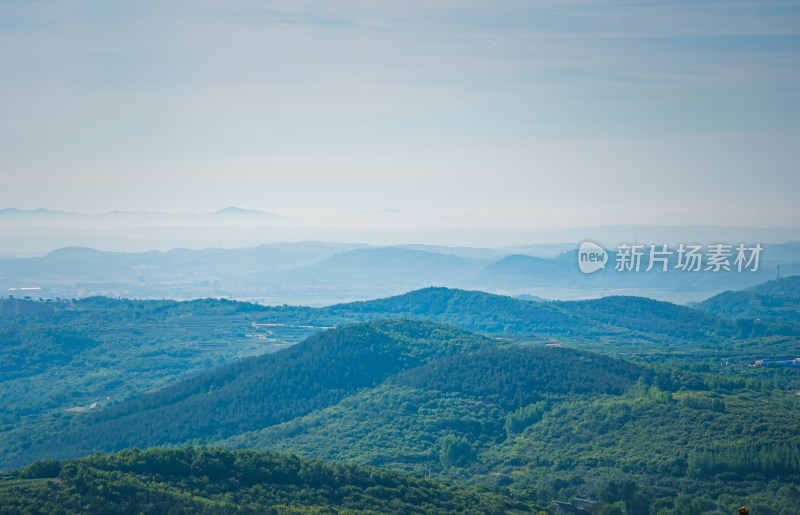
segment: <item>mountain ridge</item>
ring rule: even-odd
[[[800,276],[791,276],[773,280],[742,290],[724,292],[693,305],[696,309],[730,319],[757,319],[800,324]]]
[[[270,354],[249,358],[215,369],[89,415],[77,427],[69,429],[51,441],[27,442],[38,449],[41,457],[54,455],[63,456],[66,449],[72,449],[73,455],[101,450],[111,452],[134,446],[145,447],[214,436],[223,437],[251,428],[278,423],[334,403],[360,388],[376,386],[389,376],[438,356],[497,345],[496,341],[464,330],[433,323],[396,319],[349,325],[316,334],[297,344]]]

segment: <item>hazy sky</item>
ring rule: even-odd
[[[0,0],[0,207],[45,208],[97,212],[112,210],[211,211],[231,205],[283,213],[396,209],[413,211],[503,213],[529,217],[532,228],[623,223],[800,225],[800,3],[760,1],[402,1],[96,1]]]

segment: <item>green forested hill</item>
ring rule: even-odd
[[[437,287],[432,287],[389,298],[335,305],[320,309],[319,313],[337,317],[353,317],[364,320],[394,316],[431,320],[481,332],[514,334],[535,332],[541,329],[560,327],[562,331],[578,331],[588,326],[586,322],[563,312],[549,303],[536,303],[488,293]]]
[[[514,427],[526,418],[514,418],[516,410],[539,409],[553,399],[576,394],[591,397],[599,395],[621,396],[640,381],[655,382],[655,374],[651,371],[618,359],[564,348],[504,346],[436,359],[396,375],[377,388],[360,392],[331,407],[263,430],[232,437],[225,445],[266,448],[302,441],[309,445],[292,446],[295,451],[329,459],[347,459],[369,464],[414,463],[438,467],[440,440],[452,434],[468,437],[470,442],[492,445],[505,438],[507,425]],[[670,378],[660,377],[661,382],[668,384]]]
[[[95,297],[82,300],[40,303],[5,299],[0,306],[0,398],[0,430],[44,413],[65,411],[70,408],[87,409],[93,404],[114,403],[241,358],[276,350],[305,336],[312,330],[287,327],[266,328],[253,325],[257,314],[267,308],[249,304],[213,299],[184,302],[168,301],[138,301]]]
[[[730,321],[686,307],[645,298],[618,296],[586,301],[550,302],[535,302],[481,292],[442,288],[426,288],[390,298],[337,305],[319,309],[318,313],[334,317],[364,320],[393,316],[430,320],[449,324],[484,333],[505,334],[523,334],[636,344],[642,342],[656,342],[662,345],[684,344],[688,342],[707,345],[718,344],[735,333],[735,325]]]
[[[491,488],[507,488],[518,500],[545,506],[553,499],[592,498],[598,510],[617,506],[629,513],[703,513],[745,502],[792,515],[793,484],[800,481],[800,399],[791,389],[799,387],[793,369],[726,366],[717,360],[689,369],[631,363],[618,358],[559,346],[521,345],[430,322],[394,319],[347,326],[319,333],[300,343],[272,354],[246,359],[123,403],[77,417],[41,421],[40,425],[0,433],[0,451],[6,468],[28,464],[36,458],[71,457],[126,448],[201,443],[286,450],[307,456],[404,469],[478,484]]]
[[[800,299],[800,276],[789,276],[765,282],[747,289],[743,291],[749,291],[760,294],[764,294],[797,300]]]
[[[743,503],[762,508],[752,513],[800,513],[792,500],[800,491],[791,486],[800,478],[800,399],[773,382],[740,375],[737,371],[721,369],[701,374],[669,369],[641,368],[617,359],[564,349],[536,347],[529,349],[510,347],[433,361],[404,373],[374,389],[359,392],[337,404],[281,424],[235,436],[220,443],[233,448],[273,448],[313,457],[414,470],[426,470],[471,482],[507,485],[520,497],[545,504],[550,499],[590,498],[607,503],[627,504],[630,513],[650,513],[677,508],[663,513],[693,514],[720,509],[725,513]],[[624,492],[609,492],[617,485],[635,485]]]
[[[71,409],[88,409],[92,404],[112,404],[244,357],[277,350],[328,327],[383,318],[404,317],[446,323],[482,333],[557,339],[567,338],[592,343],[597,351],[609,345],[629,348],[638,352],[671,349],[718,349],[738,334],[732,322],[672,304],[631,297],[617,297],[581,302],[533,302],[484,293],[442,288],[429,288],[390,298],[318,308],[283,306],[268,307],[219,299],[188,301],[138,301],[95,297],[76,301],[40,303],[5,299],[0,310],[0,359],[4,373],[0,380],[0,395],[6,401],[0,408],[0,428],[11,427],[30,417]]]
[[[731,319],[759,319],[800,324],[800,276],[793,276],[770,281],[744,290],[734,291],[729,291],[722,293],[695,305],[697,309],[719,316]]]
[[[787,322],[733,321],[711,313],[647,299],[623,297],[574,302],[532,302],[478,292],[429,288],[386,299],[318,308],[284,306],[268,307],[215,299],[188,302],[123,300],[99,298],[0,309],[0,357],[4,367],[0,385],[0,469],[25,465],[38,458],[71,457],[135,447],[217,443],[227,446],[281,449],[312,457],[411,470],[493,487],[507,487],[519,499],[544,506],[554,499],[593,498],[597,507],[618,505],[632,513],[699,513],[730,510],[735,503],[762,504],[755,513],[792,514],[800,467],[800,379],[791,367],[750,367],[755,359],[793,357],[798,350],[798,326]],[[83,413],[64,413],[64,406],[85,406],[110,390],[120,395]],[[764,286],[764,290],[791,298],[792,282]],[[434,322],[445,322],[483,332],[484,336]],[[638,355],[636,364],[611,356]],[[598,349],[605,355],[578,349]]]
[[[113,451],[136,446],[142,447],[228,436],[285,421],[332,404],[362,388],[375,386],[390,376],[435,358],[495,346],[495,341],[463,330],[431,323],[402,320],[388,320],[339,328],[314,335],[301,343],[274,353],[243,360],[120,404],[58,425],[58,429],[44,432],[37,430],[13,432],[0,436],[6,466],[45,456],[76,456],[97,450]]]
[[[501,495],[385,470],[338,464],[330,464],[269,452],[239,451],[232,452],[214,448],[191,447],[180,449],[157,449],[145,451],[125,451],[110,455],[95,455],[75,460],[38,462],[13,474],[23,480],[0,482],[0,514],[27,513],[31,514],[138,513],[157,515],[179,513],[221,514],[226,513],[264,513],[287,514],[323,513],[376,514],[388,513],[403,514],[448,513],[494,514],[533,513],[537,511],[532,505]]]
[[[650,376],[649,372],[628,362],[600,355],[563,348],[509,346],[482,350],[470,354],[456,355],[429,362],[398,375],[396,383],[411,387],[447,392],[459,392],[479,400],[492,401],[505,408],[514,409],[538,400],[545,394],[585,393],[598,394],[621,394],[641,377]]]
[[[559,308],[565,311],[592,321],[595,324],[601,323],[639,335],[651,341],[664,341],[665,336],[684,343],[701,342],[718,343],[735,335],[735,328],[728,320],[700,311],[670,303],[641,297],[611,296],[595,300],[563,302],[558,304]],[[623,339],[627,337],[617,335],[616,339]]]
[[[753,362],[760,359],[791,359],[799,351],[800,324],[769,321],[736,321],[688,307],[639,297],[614,296],[591,300],[562,302],[535,302],[481,292],[439,288],[426,288],[390,298],[344,304],[302,312],[296,311],[291,315],[315,324],[329,323],[338,319],[367,321],[382,317],[401,316],[450,324],[470,330],[514,339],[563,343],[589,350],[617,355],[635,355],[639,360],[659,361],[665,359],[704,361],[723,355],[732,359]]]
[[[794,393],[770,388],[732,376],[677,374],[643,370],[638,380],[623,379],[621,394],[598,380],[604,370],[602,360],[587,368],[575,367],[590,376],[580,392],[566,392],[575,379],[560,383],[557,376],[542,377],[538,385],[526,378],[517,380],[519,405],[510,403],[508,397],[475,390],[468,382],[463,389],[449,387],[446,391],[395,382],[352,396],[333,406],[278,425],[228,439],[221,444],[235,448],[273,448],[313,457],[414,470],[426,470],[471,482],[507,485],[522,498],[542,503],[552,499],[589,498],[612,504],[620,502],[632,513],[704,513],[718,509],[727,514],[743,503],[758,508],[753,513],[800,514],[800,491],[793,486],[800,478],[800,403]],[[615,485],[634,485],[614,493]],[[557,361],[553,367],[569,368]]]
[[[40,303],[5,299],[0,306],[0,360],[5,374],[0,379],[0,395],[6,402],[0,408],[0,428],[14,426],[27,417],[73,409],[87,409],[94,404],[114,403],[244,357],[275,351],[328,327],[387,318],[404,317],[444,323],[487,334],[579,342],[591,350],[661,354],[668,350],[693,359],[701,349],[703,359],[720,350],[732,356],[746,350],[747,359],[760,359],[774,354],[786,357],[794,352],[793,342],[800,333],[800,325],[759,322],[749,326],[694,309],[638,297],[613,297],[579,302],[534,302],[480,292],[440,288],[428,288],[389,298],[317,308],[290,306],[263,306],[220,299],[188,301],[138,301],[97,297],[74,301]],[[773,337],[763,353],[759,343],[741,339]],[[787,304],[780,310],[788,321],[798,310]],[[747,309],[744,302],[735,309]]]

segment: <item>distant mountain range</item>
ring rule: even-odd
[[[620,242],[637,242],[659,244],[738,242],[773,244],[800,240],[800,227],[657,226],[631,225],[581,227],[547,230],[530,228],[536,219],[522,215],[502,215],[490,216],[473,213],[410,212],[395,210],[382,210],[345,213],[324,213],[304,212],[282,213],[231,206],[216,211],[196,212],[134,211],[117,210],[106,213],[86,213],[59,210],[6,208],[0,210],[0,257],[21,257],[42,256],[55,249],[73,246],[94,248],[98,250],[135,253],[155,250],[224,248],[229,249],[258,246],[267,243],[308,241],[345,242],[375,246],[393,246],[435,252],[445,249],[448,254],[495,261],[511,253],[551,258],[576,247],[584,239],[593,239],[612,249]]]
[[[782,275],[800,274],[800,242],[764,246],[758,271],[682,272],[671,267],[665,273],[658,268],[646,273],[647,261],[643,260],[640,272],[618,272],[614,270],[615,252],[609,252],[609,266],[590,275],[579,272],[575,248],[548,258],[521,253],[547,250],[539,247],[490,249],[432,246],[377,247],[360,244],[301,242],[232,249],[211,248],[204,250],[175,249],[167,252],[153,251],[142,253],[103,252],[83,247],[68,247],[51,252],[44,257],[0,259],[0,292],[16,296],[73,298],[94,295],[185,299],[205,297],[228,297],[271,304],[302,304],[317,305],[393,295],[429,286],[475,289],[509,295],[530,295],[555,299],[588,298],[612,294],[640,295],[677,302],[698,301],[726,290],[746,288],[775,277],[779,266]]]

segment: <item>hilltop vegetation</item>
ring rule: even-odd
[[[442,288],[427,288],[391,298],[314,308],[287,306],[270,307],[218,299],[190,301],[137,301],[96,297],[77,301],[38,303],[13,300],[3,301],[0,356],[5,368],[0,390],[5,402],[0,408],[0,429],[18,436],[0,436],[0,442],[11,439],[21,446],[30,444],[30,438],[18,435],[41,432],[24,426],[41,423],[67,428],[72,424],[65,411],[112,406],[247,356],[278,350],[326,327],[398,316],[447,323],[476,331],[522,341],[548,342],[652,361],[683,359],[695,363],[719,357],[721,351],[728,360],[751,363],[759,359],[787,359],[798,353],[799,326],[782,322],[729,320],[686,307],[635,297],[614,297],[578,302],[533,302],[484,293]],[[190,438],[191,424],[173,434],[163,428],[154,432],[152,439],[163,432]],[[137,401],[139,406],[162,399],[160,391]],[[784,294],[790,295],[794,282],[782,281]],[[223,374],[239,373],[235,366]]]
[[[0,436],[6,461],[18,462],[46,456],[76,456],[97,450],[114,451],[136,446],[144,447],[230,436],[236,433],[272,425],[333,404],[360,388],[375,386],[390,376],[440,356],[455,354],[494,345],[493,340],[455,328],[428,323],[397,320],[391,320],[345,327],[316,334],[302,343],[274,353],[248,359],[199,375],[182,382],[74,420],[60,420],[56,431],[18,431]],[[28,450],[20,454],[20,447]]]
[[[429,288],[390,298],[315,308],[288,306],[270,307],[219,299],[184,302],[168,301],[137,301],[96,297],[75,301],[41,303],[13,300],[0,303],[2,316],[0,357],[5,373],[0,383],[0,393],[7,402],[0,408],[0,427],[12,427],[41,414],[88,407],[97,402],[114,404],[131,397],[251,355],[274,351],[299,341],[323,328],[384,318],[405,317],[444,323],[479,332],[515,338],[531,337],[556,342],[568,339],[570,344],[605,352],[635,352],[642,357],[663,355],[666,350],[695,358],[708,356],[719,350],[734,351],[759,359],[758,342],[742,342],[740,336],[771,337],[770,349],[789,351],[800,331],[793,326],[760,323],[745,335],[740,326],[731,321],[677,305],[632,297],[616,297],[582,302],[533,302],[484,293],[442,288]]]
[[[790,322],[734,321],[701,311],[646,299],[619,297],[577,302],[532,302],[478,292],[430,288],[391,298],[319,308],[259,306],[232,301],[132,301],[98,298],[53,304],[32,313],[21,303],[7,316],[1,355],[11,366],[2,387],[19,393],[35,380],[84,367],[90,374],[66,379],[90,385],[98,370],[90,358],[109,363],[136,356],[155,359],[181,359],[158,349],[185,346],[195,372],[181,381],[79,414],[30,415],[0,432],[0,468],[19,467],[41,458],[74,458],[97,451],[114,452],[128,448],[197,444],[287,451],[307,457],[400,469],[502,491],[520,502],[552,510],[551,499],[592,498],[594,513],[617,509],[631,513],[690,514],[729,510],[743,502],[756,508],[751,513],[798,514],[800,464],[800,380],[795,369],[781,366],[738,366],[758,356],[765,358],[797,352],[798,327]],[[225,358],[210,342],[277,341],[281,330],[286,343],[315,332],[298,344],[203,371],[199,357],[208,351]],[[218,497],[201,495],[201,509],[217,509],[219,498],[241,507],[235,484],[225,484]],[[151,487],[139,477],[125,488],[132,500]],[[420,319],[442,320],[482,330],[485,335]],[[97,476],[97,487],[123,473]],[[56,493],[59,483],[31,482]],[[171,376],[155,366],[163,381]],[[342,326],[315,333],[328,324]],[[124,366],[146,367],[143,360]]]
[[[265,308],[254,305],[214,299],[185,302],[167,301],[137,301],[96,297],[75,301],[40,303],[6,299],[0,303],[0,359],[3,372],[0,382],[0,430],[48,412],[63,412],[69,408],[87,408],[94,403],[117,402],[146,391],[241,358],[278,349],[307,335],[311,330],[286,327],[265,328],[253,326],[254,316]]]
[[[525,335],[561,339],[565,338],[633,345],[656,344],[660,347],[693,345],[702,346],[718,345],[735,334],[735,324],[725,319],[674,304],[637,297],[609,297],[595,300],[562,302],[535,302],[481,292],[432,287],[385,299],[337,305],[302,314],[318,321],[334,319],[338,317],[366,321],[378,318],[397,316],[440,322],[483,333],[510,335]]]
[[[450,513],[491,514],[531,513],[536,510],[530,505],[499,494],[476,490],[385,470],[338,464],[330,464],[268,452],[240,451],[231,452],[212,448],[191,448],[124,451],[110,455],[95,455],[75,460],[37,462],[15,473],[18,477],[34,480],[20,484],[0,482],[0,513],[65,513],[140,513],[151,514],[192,513],[208,514],[233,513],[340,513],[363,514],[393,513],[400,514]]]
[[[598,507],[620,503],[636,514],[678,508],[676,496],[720,509],[745,501],[774,507],[782,504],[776,491],[800,479],[800,399],[786,389],[787,371],[776,369],[755,376],[753,370],[717,366],[704,372],[636,364],[616,358],[563,347],[523,346],[442,325],[405,319],[352,325],[320,333],[301,343],[272,354],[250,358],[86,416],[39,427],[32,435],[13,431],[2,436],[5,463],[22,465],[35,458],[80,456],[95,451],[114,451],[126,448],[201,443],[288,451],[310,457],[418,471],[494,488],[506,488],[520,501],[546,506],[551,499],[598,498]]]
[[[681,502],[709,505],[726,513],[743,503],[789,514],[798,512],[792,496],[799,492],[793,486],[800,478],[798,464],[800,410],[792,393],[736,388],[721,394],[701,383],[697,390],[669,391],[638,381],[622,395],[584,394],[550,395],[513,410],[468,394],[387,385],[355,395],[334,406],[279,425],[227,439],[219,444],[234,448],[271,448],[312,457],[411,470],[431,470],[437,475],[478,484],[504,485],[517,497],[542,504],[552,499],[590,498],[610,504],[629,501],[622,492],[614,496],[605,491],[615,484],[633,484],[636,499],[645,506],[631,513],[651,513],[678,507],[676,494],[681,493]],[[702,513],[686,507],[674,513]]]
[[[800,276],[793,276],[770,281],[741,291],[727,291],[695,305],[697,309],[723,317],[731,319],[756,319],[800,324]]]
[[[589,393],[596,394],[620,394],[631,384],[647,374],[644,370],[625,361],[564,348],[528,347],[511,346],[478,351],[464,355],[456,355],[429,362],[397,376],[397,383],[410,387],[448,392],[458,392],[480,400],[492,401],[505,408],[514,409],[538,400],[545,394]]]

